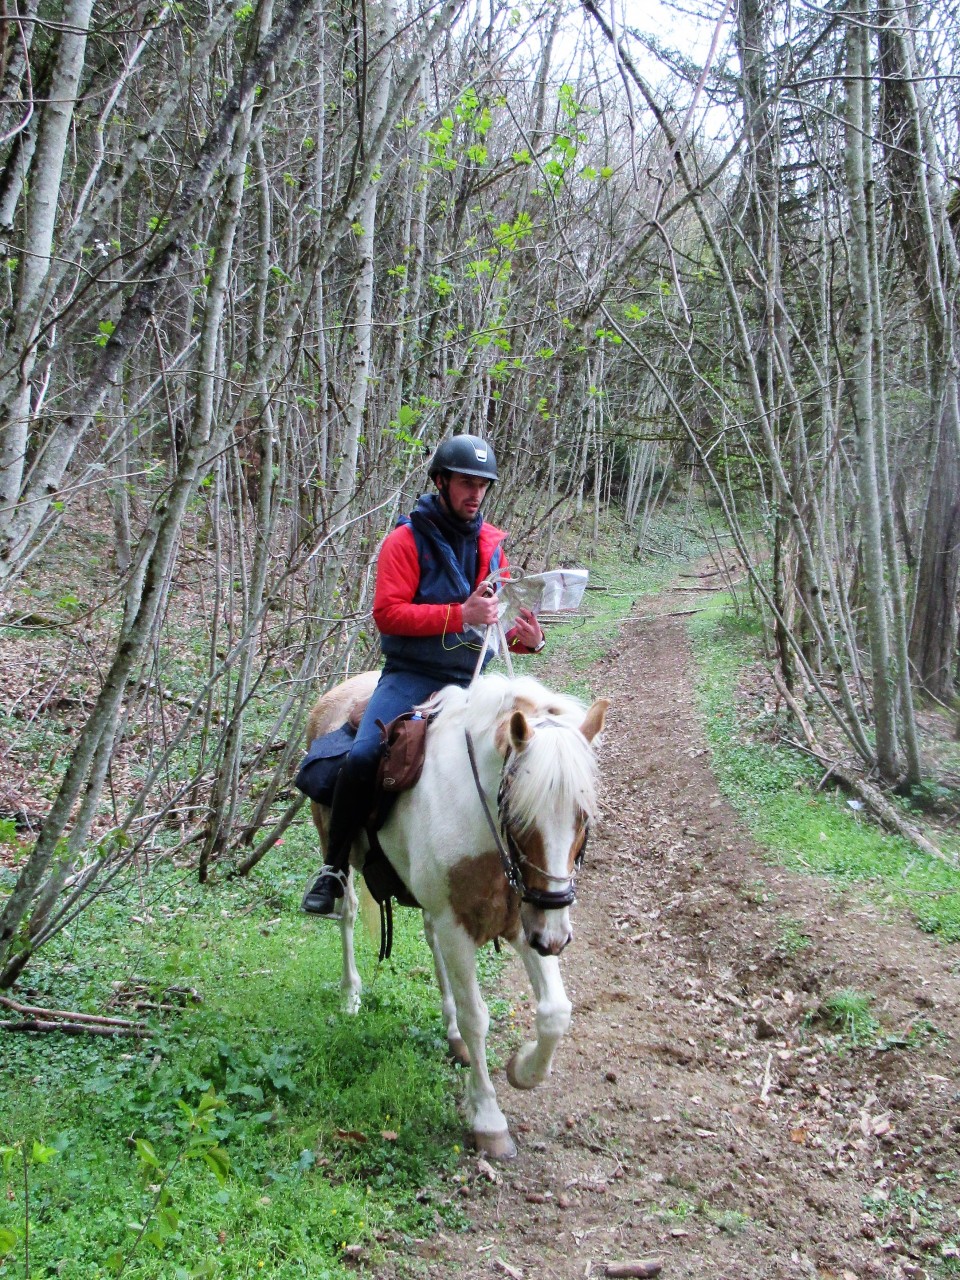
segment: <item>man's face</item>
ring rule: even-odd
[[[482,478],[453,472],[449,478],[444,496],[448,507],[457,518],[467,521],[472,520],[477,513],[489,487],[489,481]]]

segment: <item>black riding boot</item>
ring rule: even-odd
[[[325,864],[321,869],[315,881],[302,898],[302,910],[308,913],[324,916],[334,916],[336,902],[344,895],[347,877],[346,872],[337,869],[329,864]]]
[[[303,911],[321,916],[336,917],[336,902],[344,896],[348,876],[351,847],[367,816],[372,789],[372,780],[367,776],[369,768],[363,768],[363,762],[354,762],[353,768],[349,757],[339,776],[334,790],[329,824],[328,851],[330,861],[321,868],[314,882],[304,895],[301,905]]]

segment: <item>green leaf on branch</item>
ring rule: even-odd
[[[203,1096],[200,1101],[197,1108],[197,1115],[204,1115],[214,1110],[221,1108],[224,1104],[224,1100],[215,1093],[213,1089],[209,1089]]]
[[[510,250],[515,250],[520,242],[531,235],[533,227],[532,220],[528,214],[521,212],[512,223],[504,222],[499,225],[494,232],[494,239],[500,245]]]
[[[142,1165],[151,1169],[161,1169],[160,1162],[152,1145],[148,1140],[139,1138],[135,1140],[135,1149]]]
[[[484,276],[490,276],[492,273],[492,263],[487,259],[476,259],[467,264],[465,271],[465,276],[469,279],[478,279]]]
[[[203,1161],[214,1174],[221,1186],[225,1183],[229,1174],[230,1162],[227,1152],[221,1146],[214,1146],[207,1149],[203,1155]]]
[[[573,119],[579,114],[582,108],[576,99],[572,85],[565,83],[560,86],[558,96],[559,104],[561,109],[568,118]]]

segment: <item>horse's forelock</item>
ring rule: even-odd
[[[519,677],[511,682],[512,693],[525,712],[527,702],[534,707],[533,713],[536,718],[544,717],[578,726],[583,720],[586,710],[586,704],[572,696],[558,693],[548,688],[532,677]]]
[[[593,748],[579,731],[586,712],[585,704],[571,696],[556,693],[531,677],[523,676],[510,679],[496,672],[476,680],[467,690],[453,685],[440,690],[423,707],[437,715],[436,728],[460,732],[468,728],[476,741],[492,741],[507,718],[517,709],[527,718],[534,731],[518,761],[511,789],[511,817],[520,829],[531,827],[546,806],[565,807],[574,804],[590,818],[596,810],[596,775]]]
[[[574,805],[588,818],[596,817],[596,763],[592,747],[575,726],[553,718],[538,725],[517,759],[510,786],[510,818],[519,830],[532,827],[545,809],[564,809]]]

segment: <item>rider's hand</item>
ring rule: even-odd
[[[543,634],[535,614],[529,609],[521,608],[511,630],[511,638],[528,649],[535,650],[543,638]]]
[[[464,624],[468,626],[479,627],[493,624],[497,621],[498,613],[497,597],[491,584],[482,583],[467,599],[462,605],[462,616]]]

